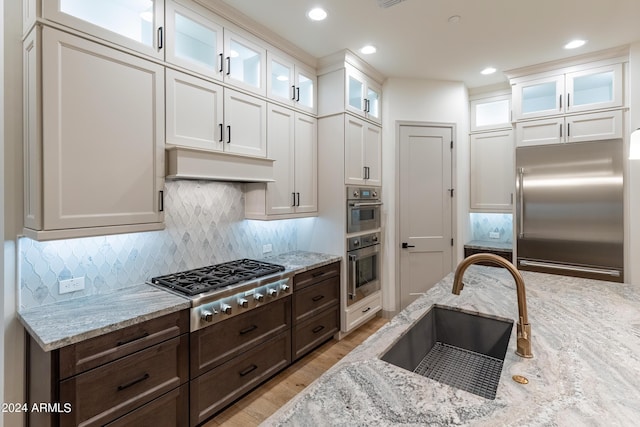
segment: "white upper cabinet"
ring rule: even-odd
[[[164,0],[102,0],[98,1],[76,0],[47,0],[42,2],[44,18],[143,53],[160,59],[164,58],[163,46],[164,42]]]
[[[194,4],[192,8],[188,8],[169,0],[166,5],[166,26],[167,30],[166,45],[166,61],[215,79],[222,80],[223,76],[223,27],[215,21],[215,15],[201,8],[196,8]]]
[[[382,185],[381,176],[381,152],[382,148],[381,141],[381,129],[378,125],[371,124],[361,119],[346,114],[345,121],[345,184],[378,186]]]
[[[499,95],[485,98],[470,100],[470,119],[471,117],[470,128],[471,132],[483,131],[495,129],[504,129],[511,128],[511,95]]]
[[[226,88],[224,92],[224,116],[223,137],[224,151],[241,155],[260,157],[267,157],[267,143],[266,139],[267,125],[267,106],[266,101]]]
[[[272,99],[314,114],[316,113],[316,93],[317,79],[314,71],[294,62],[293,60],[288,60],[269,51],[267,57],[267,96]]]
[[[351,66],[347,66],[345,75],[346,79],[346,110],[369,119],[378,123],[381,123],[381,90],[380,86],[370,79],[367,76]]]
[[[258,44],[231,31],[225,29],[224,36],[224,62],[223,66],[224,74],[224,81],[235,86],[260,95],[266,95],[266,74],[265,70],[266,58],[266,49]]]
[[[470,138],[470,210],[477,212],[512,212],[513,196],[515,177],[514,154],[514,138],[512,129],[472,134]]]
[[[623,90],[622,63],[608,65],[569,72],[562,74],[531,79],[517,79],[513,84],[513,99],[515,120],[519,120],[609,108],[621,107],[623,103]]]

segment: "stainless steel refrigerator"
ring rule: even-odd
[[[519,269],[623,282],[624,209],[623,204],[623,146],[621,138],[611,140],[522,147],[516,148],[516,205],[517,265]]]

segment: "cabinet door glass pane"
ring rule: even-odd
[[[367,92],[367,99],[369,104],[368,107],[368,112],[371,116],[376,117],[380,117],[379,112],[379,94],[375,91],[369,88]]]
[[[357,109],[362,110],[363,88],[363,83],[351,76],[349,76],[348,85],[348,101],[350,106]]]
[[[480,103],[475,106],[475,118],[477,127],[495,125],[509,123],[510,119],[509,100],[504,100]]]
[[[261,59],[260,53],[243,44],[235,40],[230,40],[230,50],[229,54],[230,60],[230,69],[228,72],[232,79],[240,81],[252,86],[259,88],[261,83],[260,77]]]
[[[213,30],[202,25],[176,12],[175,21],[176,32],[175,37],[175,55],[181,58],[196,62],[202,64],[208,68],[215,69],[217,66],[217,53],[216,51],[218,34]]]
[[[271,94],[283,98],[292,99],[294,95],[290,78],[291,72],[290,68],[272,59],[271,66]]]
[[[76,0],[60,0],[60,10],[67,14],[126,37],[148,46],[153,46],[154,26],[154,0],[104,0],[98,1]]]
[[[298,82],[299,94],[297,94],[297,101],[302,105],[311,108],[313,107],[314,99],[314,81],[308,78],[301,74],[298,74]]]
[[[525,87],[522,88],[522,112],[523,114],[556,109],[557,105],[556,82],[554,81]]]
[[[613,84],[614,76],[613,70],[600,73],[581,76],[573,78],[573,98],[570,102],[574,105],[585,105],[604,102],[609,102],[613,100],[613,92],[614,88]]]

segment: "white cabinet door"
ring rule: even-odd
[[[513,85],[512,90],[514,114],[516,120],[520,120],[552,115],[556,115],[564,113],[563,102],[562,98],[564,93],[564,75],[556,75],[558,76],[547,77],[539,79],[521,82]]]
[[[515,180],[514,151],[514,135],[512,130],[472,134],[470,138],[470,205],[471,211],[484,212],[512,212],[513,192]]]
[[[297,201],[295,191],[295,177],[294,168],[295,114],[293,110],[268,103],[268,156],[275,160],[273,170],[275,182],[267,183],[267,194],[266,199],[267,207],[266,211],[268,215],[288,214],[293,213]]]
[[[563,132],[564,134],[564,117],[550,119],[536,120],[516,123],[516,144],[518,147],[523,146],[540,145],[560,143],[564,141]]]
[[[381,97],[382,89],[376,84],[370,81],[367,81],[365,104],[365,117],[376,122],[377,123],[381,123]]]
[[[486,98],[476,99],[470,101],[470,128],[471,132],[491,130],[505,128],[511,128],[511,95],[499,95]]]
[[[553,144],[560,143],[589,141],[622,138],[623,134],[622,118],[623,116],[621,110],[612,110],[603,112],[575,115],[551,119],[535,120],[516,123],[516,146],[523,146]]]
[[[566,127],[565,142],[576,142],[600,140],[622,138],[623,134],[622,117],[622,111],[618,110],[570,116],[565,117]]]
[[[316,96],[316,83],[317,79],[313,71],[284,58],[278,56],[269,51],[267,54],[267,96],[272,99],[308,112],[312,113],[316,112],[315,100]]]
[[[223,150],[223,89],[220,85],[183,73],[166,68],[166,143],[171,144],[213,150]]]
[[[615,64],[571,73],[566,75],[566,92],[565,111],[568,113],[579,112],[597,109],[620,107],[623,105],[623,91],[622,64]]]
[[[317,155],[317,119],[300,113],[295,113],[295,190],[297,199],[295,209],[297,213],[302,213],[317,212],[318,208]]]
[[[42,120],[44,229],[51,230],[163,222],[161,197],[164,172],[164,68],[159,65],[44,26],[42,60]]]
[[[345,75],[346,81],[346,100],[345,109],[360,116],[365,117],[377,123],[381,123],[381,88],[363,73],[351,67],[347,67]]]
[[[248,95],[226,88],[224,92],[224,151],[237,154],[261,157],[266,157],[267,151],[266,134],[267,128],[266,124],[267,112],[267,106],[265,101],[252,96]]]
[[[317,112],[316,104],[317,92],[317,79],[315,71],[306,68],[296,64],[295,71],[295,82],[296,94],[295,105],[296,107],[313,114]]]
[[[381,128],[358,118],[347,115],[345,117],[345,184],[366,185],[371,185],[376,186],[381,185]]]
[[[256,42],[251,41],[225,28],[224,33],[224,81],[238,87],[255,93],[264,96],[266,95],[266,50]]]
[[[76,29],[160,59],[164,59],[163,45],[164,41],[163,33],[164,17],[164,0],[127,1],[117,0],[102,0],[98,1],[76,0],[47,0],[42,2],[44,18]]]
[[[167,0],[166,9],[166,62],[185,67],[190,70],[221,81],[223,77],[223,27],[215,21],[215,15],[194,4],[188,8],[171,0]]]

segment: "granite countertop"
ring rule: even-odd
[[[107,294],[93,295],[39,307],[18,311],[18,317],[23,325],[44,351],[50,351],[174,312],[189,308],[191,304],[189,300],[153,286],[145,284],[140,284],[121,289]],[[340,256],[300,251],[295,251],[290,253],[264,258],[265,261],[284,265],[287,270],[296,274],[340,260]]]
[[[513,247],[512,243],[508,242],[504,242],[485,240],[474,240],[465,244],[464,246],[469,248],[478,249],[500,250],[503,251],[512,251]]]
[[[490,400],[436,382],[382,361],[378,358],[415,322],[435,303],[513,319],[517,318],[516,289],[511,277],[503,268],[471,266],[465,274],[465,287],[459,296],[451,294],[453,275],[449,275],[345,357],[266,421],[265,425],[305,426],[434,425],[514,426],[637,425],[640,411],[640,286],[524,272],[529,317],[532,333],[532,360],[516,356],[516,329],[514,325],[495,400]],[[512,375],[523,375],[529,379],[529,384],[523,385],[512,381]]]

